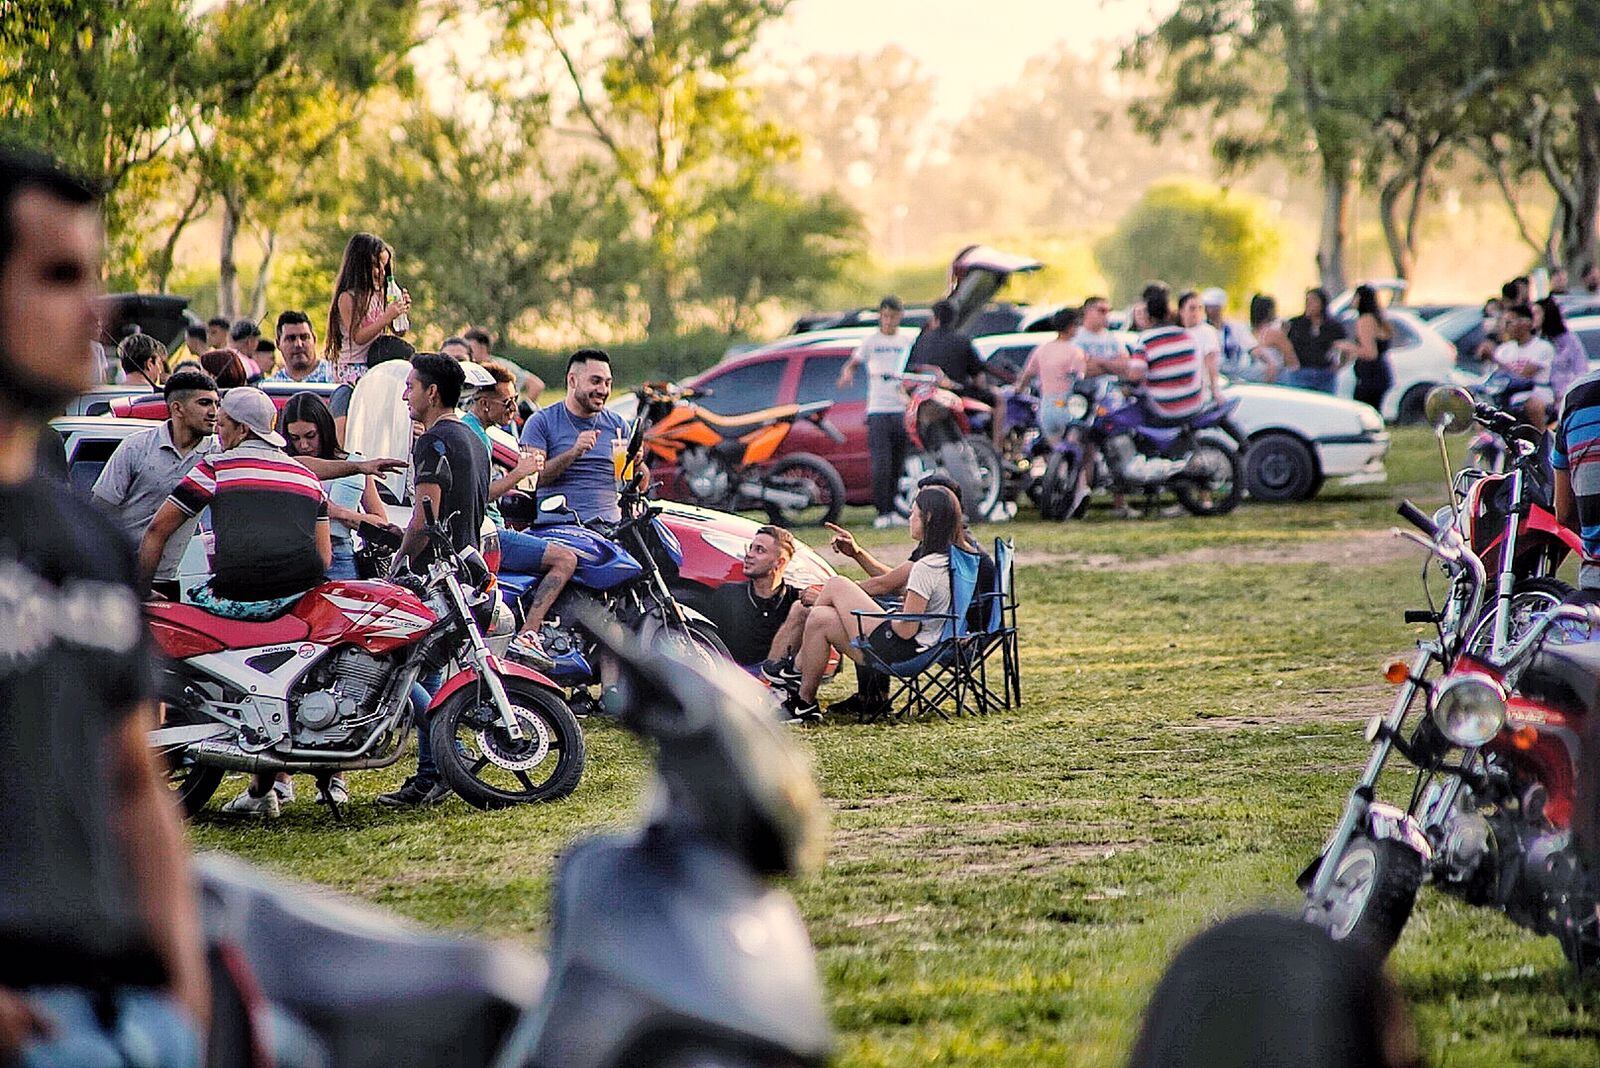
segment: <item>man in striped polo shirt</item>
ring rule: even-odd
[[[1163,283],[1153,283],[1144,289],[1143,301],[1149,325],[1140,335],[1131,360],[1130,379],[1143,382],[1149,410],[1163,421],[1180,421],[1198,414],[1206,405],[1203,362],[1194,339],[1175,319],[1169,290]]]
[[[1579,534],[1583,545],[1583,557],[1578,576],[1580,590],[1591,591],[1588,598],[1600,604],[1600,372],[1592,372],[1576,380],[1566,393],[1561,424],[1555,433],[1551,459],[1555,477],[1555,501],[1558,521]]]

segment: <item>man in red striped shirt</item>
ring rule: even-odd
[[[1131,360],[1130,379],[1144,383],[1148,406],[1151,412],[1162,419],[1176,421],[1194,416],[1206,407],[1203,362],[1194,338],[1176,322],[1168,288],[1163,283],[1153,283],[1144,289],[1143,301],[1149,325],[1141,333]]]

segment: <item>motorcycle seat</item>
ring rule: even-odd
[[[232,857],[209,853],[196,860],[203,925],[208,942],[230,944],[243,953],[265,997],[307,1023],[328,1048],[329,1063],[342,1065],[445,1064],[486,1064],[518,1018],[538,1001],[547,978],[544,961],[510,944],[429,932],[379,909],[330,892],[282,881]]]
[[[723,416],[701,407],[699,414],[705,423],[723,433],[745,431],[797,416],[801,410],[800,405],[785,405],[737,415]]]
[[[1545,645],[1534,657],[1519,679],[1517,689],[1524,696],[1568,714],[1583,715],[1600,714],[1600,641],[1558,645]]]
[[[194,605],[169,602],[153,602],[146,605],[147,615],[174,625],[213,636],[229,648],[244,649],[299,641],[310,633],[307,623],[292,613],[292,608],[274,619],[255,622],[241,621],[212,614]]]

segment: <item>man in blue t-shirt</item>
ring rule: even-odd
[[[615,442],[627,443],[630,428],[623,418],[605,407],[611,393],[612,373],[609,355],[598,349],[581,349],[570,356],[567,373],[567,394],[564,400],[536,412],[525,424],[519,441],[545,458],[538,492],[540,497],[561,493],[580,518],[615,522],[621,519],[613,457]]]

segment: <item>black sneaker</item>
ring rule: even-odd
[[[823,718],[820,704],[814,698],[808,702],[797,696],[792,700],[784,703],[783,710],[787,718],[783,721],[792,725],[820,724]]]
[[[375,799],[378,804],[393,808],[428,807],[439,804],[450,794],[449,788],[441,782],[431,782],[411,775],[400,788],[392,792],[380,795]]]
[[[854,716],[860,719],[878,718],[887,715],[890,710],[887,698],[880,695],[868,696],[857,692],[831,706],[830,710],[839,714]]]
[[[761,676],[777,688],[791,688],[800,682],[802,676],[791,656],[764,661],[761,667]]]

